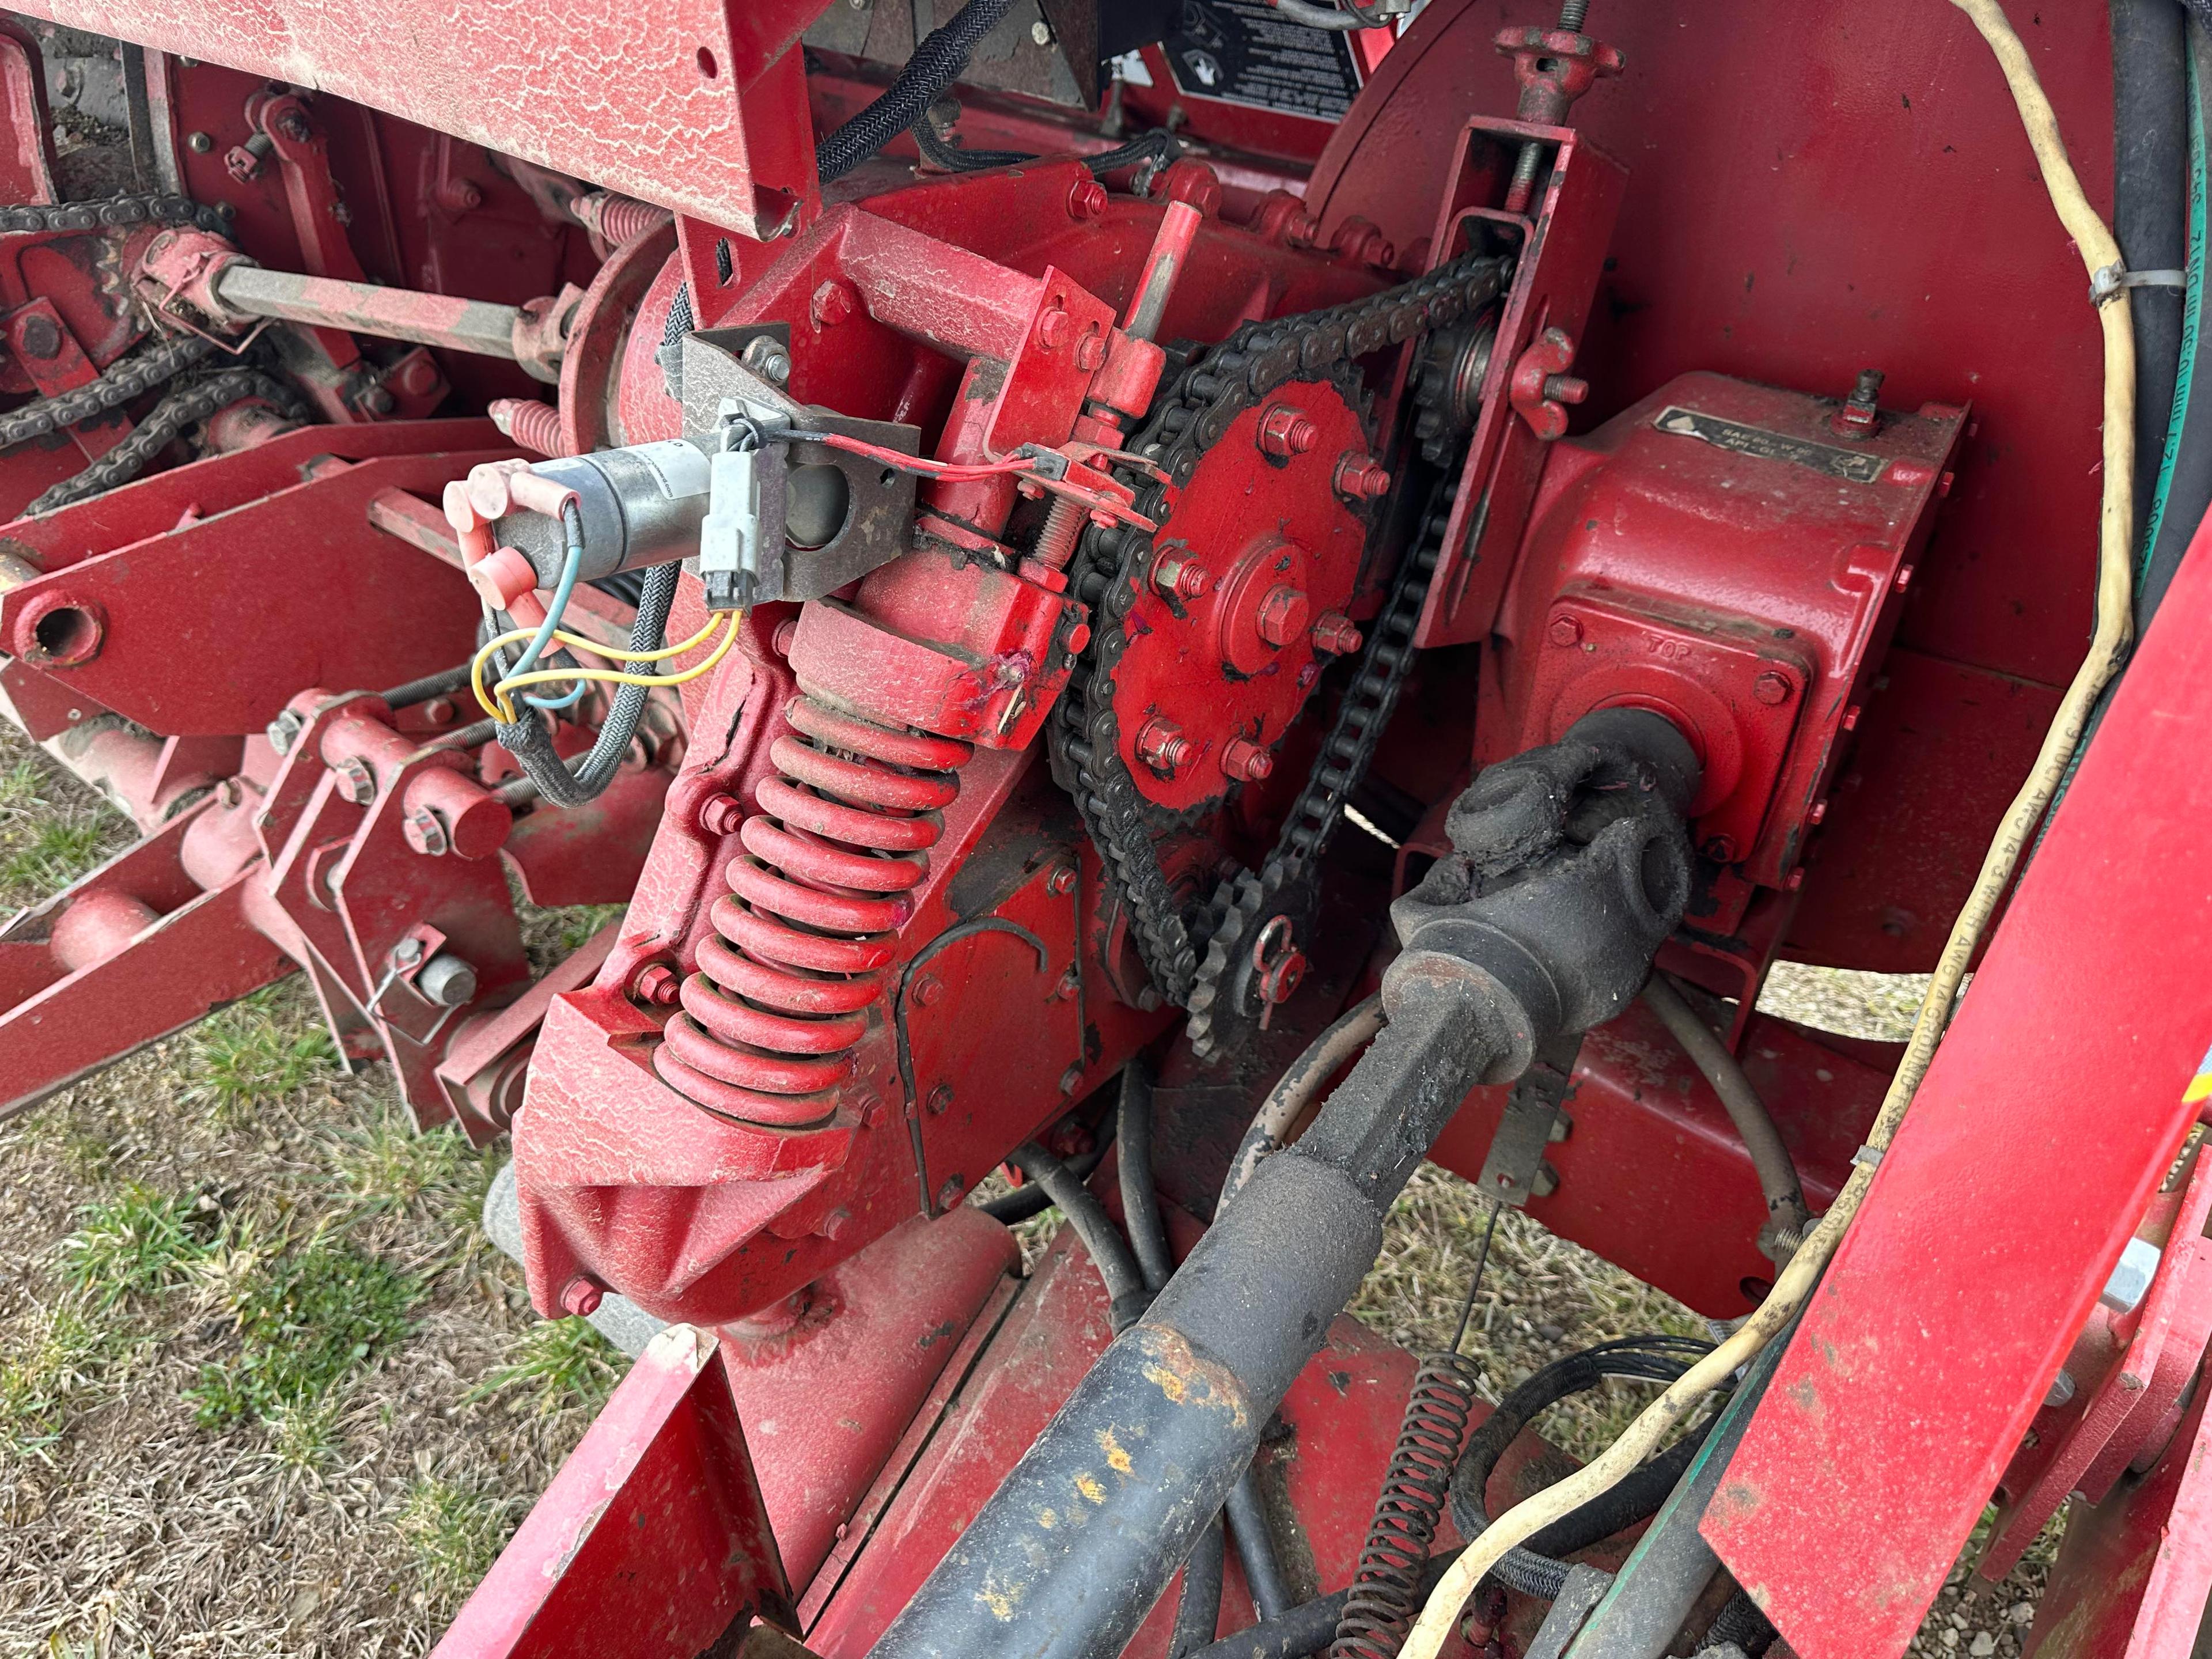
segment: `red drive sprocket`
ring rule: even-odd
[[[1113,672],[1117,750],[1139,793],[1149,805],[1182,816],[1219,804],[1231,785],[1268,777],[1281,737],[1297,720],[1330,657],[1358,651],[1362,635],[1349,618],[1368,529],[1363,507],[1389,481],[1370,454],[1356,383],[1348,377],[1291,383],[1239,416],[1204,456],[1157,534],[1123,626],[1127,643]]]

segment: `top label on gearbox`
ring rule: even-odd
[[[1661,431],[1696,439],[1740,453],[1805,466],[1856,483],[1876,483],[1888,465],[1887,458],[1744,425],[1680,406],[1669,406],[1660,412],[1654,423]]]

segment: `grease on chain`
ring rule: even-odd
[[[1154,985],[1168,1000],[1192,1010],[1191,1038],[1204,1058],[1224,1051],[1237,1035],[1235,1012],[1221,997],[1236,945],[1264,908],[1296,902],[1365,769],[1412,661],[1412,635],[1441,545],[1440,514],[1433,506],[1406,556],[1313,771],[1263,868],[1221,883],[1206,908],[1188,918],[1167,883],[1146,804],[1119,752],[1113,669],[1128,646],[1127,615],[1149,578],[1157,538],[1125,527],[1089,529],[1079,546],[1070,589],[1092,610],[1092,633],[1049,729],[1057,762],[1130,921],[1130,937]],[[1188,483],[1203,457],[1240,415],[1290,380],[1328,379],[1356,359],[1458,322],[1498,297],[1511,264],[1506,258],[1469,256],[1411,283],[1343,307],[1246,325],[1194,361],[1155,401],[1155,413],[1130,447],[1154,461],[1177,488]],[[1137,476],[1137,510],[1166,526],[1165,487]]]
[[[307,409],[289,389],[272,377],[254,368],[240,368],[221,371],[169,393],[128,436],[82,471],[51,487],[23,510],[26,516],[48,512],[112,489],[136,477],[164,447],[190,425],[248,397],[259,397],[289,417],[304,418]]]

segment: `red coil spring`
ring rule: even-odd
[[[789,1127],[826,1119],[884,988],[896,953],[896,933],[913,912],[910,895],[928,872],[927,851],[943,835],[941,810],[959,794],[957,769],[973,752],[960,741],[889,729],[801,695],[785,711],[794,732],[775,739],[769,754],[780,773],[758,785],[758,811],[739,827],[744,852],[724,872],[732,892],[714,902],[696,972],[682,986],[682,1012],[671,1019],[654,1060],[662,1079],[702,1106],[734,1118]]]
[[[567,452],[562,438],[560,414],[556,407],[532,398],[494,399],[488,408],[495,422],[501,424],[517,446],[549,457],[560,457]]]
[[[1351,1590],[1328,1651],[1328,1659],[1390,1659],[1398,1653],[1421,1607],[1420,1581],[1470,1420],[1477,1368],[1466,1357],[1446,1353],[1426,1357],[1416,1375]]]

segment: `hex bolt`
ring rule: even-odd
[[[646,963],[637,971],[631,981],[630,995],[636,1000],[653,1006],[672,1006],[678,1001],[681,989],[681,978],[671,965],[662,960]]]
[[[837,325],[851,319],[857,310],[856,295],[849,285],[833,277],[822,283],[813,293],[811,302],[811,313],[817,326],[825,328]]]
[[[1708,838],[1700,848],[1706,857],[1719,864],[1729,864],[1735,860],[1738,850],[1732,838],[1725,835],[1717,835]]]
[[[789,351],[772,336],[761,335],[746,344],[740,361],[765,380],[780,387],[788,383],[793,366]],[[825,290],[833,293],[839,291],[834,283],[825,285]]]
[[[1881,371],[1870,368],[1860,371],[1847,400],[1829,420],[1830,431],[1841,437],[1863,440],[1872,436],[1881,427],[1878,398],[1885,376]]]
[[[1530,1195],[1539,1198],[1549,1197],[1557,1189],[1559,1183],[1559,1173],[1548,1161],[1542,1161],[1530,1183]]]
[[[275,752],[281,757],[286,755],[305,726],[305,718],[289,708],[270,723],[265,729],[266,737]]]
[[[358,399],[359,405],[370,413],[377,415],[389,415],[396,407],[396,400],[391,392],[380,384],[371,384],[362,392]]]
[[[478,988],[476,969],[465,959],[449,952],[441,952],[425,963],[416,978],[416,988],[427,1000],[440,1007],[457,1008],[473,1000]]]
[[[1154,716],[1145,724],[1137,735],[1135,745],[1138,758],[1156,770],[1170,775],[1195,758],[1196,746],[1176,723],[1162,716]]]
[[[717,793],[704,798],[697,810],[696,821],[700,829],[708,836],[723,836],[735,832],[745,816],[741,803],[734,797],[724,793]]]
[[[913,983],[910,992],[910,1000],[915,1006],[928,1007],[941,1000],[945,989],[944,982],[935,975],[926,973]]]
[[[1041,350],[1050,353],[1069,342],[1073,323],[1064,306],[1055,301],[1048,305],[1040,316],[1036,325],[1035,337]]]
[[[1085,1068],[1080,1062],[1071,1063],[1060,1079],[1059,1092],[1064,1097],[1073,1097],[1081,1084]]]
[[[1221,767],[1225,775],[1234,781],[1261,781],[1271,775],[1273,766],[1273,756],[1267,749],[1246,738],[1239,737],[1230,739],[1221,752]]]
[[[1576,617],[1562,614],[1553,618],[1548,627],[1548,637],[1554,645],[1565,647],[1572,647],[1581,641],[1583,633],[1583,625]]]
[[[948,1110],[954,1098],[955,1090],[949,1083],[940,1081],[933,1085],[927,1095],[926,1103],[927,1111],[933,1115],[941,1115]]]
[[[1340,656],[1351,654],[1359,650],[1364,643],[1364,636],[1360,629],[1342,612],[1332,610],[1323,611],[1315,622],[1311,635],[1315,649],[1324,653]]]
[[[1286,459],[1310,450],[1318,438],[1318,428],[1312,419],[1291,404],[1278,404],[1267,410],[1257,428],[1256,442],[1262,453],[1274,458]]]
[[[1785,676],[1773,670],[1760,672],[1754,679],[1753,688],[1753,696],[1759,703],[1771,707],[1783,705],[1790,699],[1793,690],[1792,684]]]
[[[587,1276],[580,1275],[569,1280],[561,1294],[560,1304],[566,1313],[574,1317],[586,1318],[597,1310],[604,1300],[604,1293],[600,1286]]]
[[[1046,891],[1054,896],[1064,896],[1073,893],[1077,886],[1077,872],[1073,866],[1063,864],[1054,867],[1046,881]]]
[[[349,757],[333,769],[337,774],[338,793],[355,805],[367,806],[374,801],[377,793],[377,783],[374,769],[361,757]]]
[[[1106,356],[1105,342],[1098,330],[1094,326],[1086,329],[1077,344],[1075,355],[1076,368],[1082,373],[1093,373],[1103,365]]]
[[[1077,967],[1072,966],[1066,970],[1055,988],[1054,1000],[1073,1000],[1079,995],[1081,988],[1081,977]]]
[[[2063,1407],[2073,1399],[2076,1391],[2075,1381],[2068,1370],[2062,1369],[2054,1378],[2044,1399],[2045,1407]]]
[[[1338,495],[1352,504],[1379,498],[1388,493],[1392,482],[1391,473],[1370,456],[1360,451],[1348,451],[1339,459],[1334,483]]]
[[[1212,574],[1196,560],[1186,557],[1162,557],[1155,562],[1150,575],[1154,587],[1164,596],[1182,599],[1197,599],[1204,596],[1212,586]]]
[[[1109,197],[1106,187],[1096,179],[1085,178],[1078,181],[1071,189],[1066,205],[1070,216],[1079,221],[1096,220],[1104,214],[1109,204]]]
[[[403,969],[420,960],[423,953],[424,947],[421,939],[411,933],[399,939],[390,952],[390,960]]]
[[[2151,1285],[2161,1261],[2160,1249],[2139,1237],[2130,1239],[2099,1297],[2100,1304],[2115,1313],[2130,1313],[2140,1305]]]
[[[214,141],[210,134],[203,131],[195,131],[189,134],[186,140],[188,148],[195,154],[205,155],[212,151]]]
[[[1310,611],[1310,601],[1303,591],[1287,585],[1279,585],[1264,594],[1256,611],[1255,625],[1261,639],[1277,648],[1289,645],[1305,632]]]
[[[1030,25],[1030,37],[1034,44],[1039,46],[1046,46],[1051,45],[1054,38],[1050,26],[1041,18]]]
[[[444,825],[434,811],[426,807],[419,809],[408,817],[403,826],[403,837],[413,850],[426,856],[441,856],[450,849],[450,842]]]

